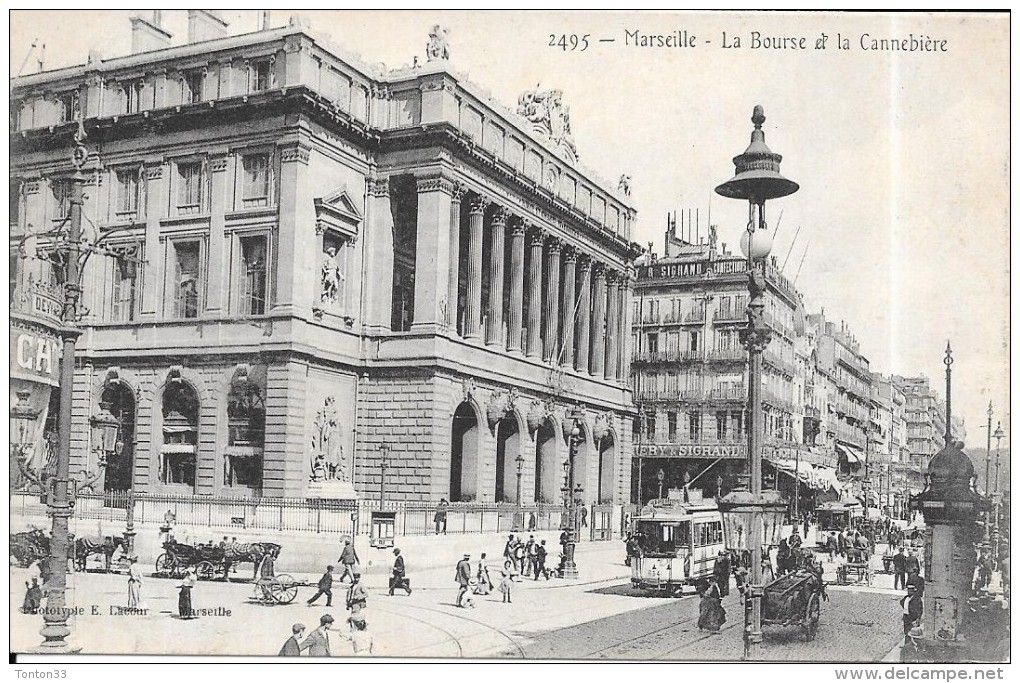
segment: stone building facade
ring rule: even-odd
[[[139,18],[136,54],[13,79],[12,183],[21,216],[11,238],[62,226],[66,213],[69,140],[80,112],[87,135],[86,239],[104,252],[89,259],[83,278],[84,327],[75,374],[73,467],[86,468],[92,458],[87,419],[103,401],[121,418],[124,447],[106,489],[189,495],[306,497],[318,486],[371,498],[385,492],[386,500],[517,502],[528,502],[561,503],[565,468],[571,462],[585,502],[625,502],[630,490],[632,409],[627,345],[635,247],[630,240],[635,213],[626,187],[601,182],[579,164],[559,91],[525,92],[513,113],[452,70],[441,32],[431,37],[429,62],[399,71],[367,66],[299,24],[230,37],[220,16],[193,9],[190,42],[174,47],[164,29]],[[14,258],[15,274],[54,266]]]

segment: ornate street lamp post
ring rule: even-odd
[[[753,109],[752,121],[754,125],[750,144],[744,153],[734,158],[735,176],[715,189],[721,196],[748,201],[749,211],[746,231],[741,240],[741,246],[747,258],[749,301],[746,326],[740,333],[742,343],[749,355],[748,386],[748,472],[737,487],[719,502],[728,548],[749,552],[751,573],[750,600],[745,601],[744,659],[760,660],[762,575],[761,564],[763,543],[772,543],[781,529],[782,516],[786,513],[786,503],[777,491],[762,492],[761,449],[763,427],[761,397],[762,355],[770,340],[771,332],[764,318],[766,281],[764,261],[771,249],[772,237],[767,231],[764,207],[767,200],[787,196],[799,190],[798,184],[781,176],[779,170],[782,157],[768,149],[762,128],[765,118],[762,107],[758,105]]]
[[[1001,427],[1001,422],[999,422],[994,435],[996,442],[995,479],[993,496],[992,497],[993,508],[991,513],[994,519],[993,524],[992,538],[993,552],[993,560],[997,565],[999,557],[999,541],[1000,537],[999,520],[999,508],[1001,501],[999,491],[1000,458],[1001,452],[1001,440],[1005,435]]]
[[[665,472],[660,468],[657,473],[656,478],[658,482],[658,498],[661,500],[663,497],[663,488],[665,477]]]
[[[582,489],[579,485],[575,486],[574,464],[581,438],[580,420],[584,416],[575,410],[568,416],[572,421],[573,425],[569,435],[569,451],[568,460],[564,462],[565,485],[562,490],[566,512],[566,517],[562,526],[565,537],[565,541],[563,545],[564,556],[563,569],[563,578],[579,578],[575,560],[575,549],[577,538],[576,528],[577,524],[576,514],[577,498]]]
[[[522,500],[522,481],[525,459],[522,454],[518,454],[515,459],[516,467],[516,497],[517,511],[515,514],[513,528],[514,531],[523,531],[524,525],[524,516]]]
[[[990,475],[991,447],[993,410],[991,401],[989,401],[987,412],[987,432],[986,461],[984,485],[985,496],[991,496]],[[985,517],[984,540],[987,544],[990,540],[991,512],[986,511]]]

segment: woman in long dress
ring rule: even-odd
[[[698,590],[701,600],[699,606],[699,615],[698,628],[715,633],[719,631],[726,618],[725,611],[721,605],[721,598],[718,585],[713,578],[706,583],[699,584]]]
[[[191,619],[193,611],[192,606],[192,589],[196,582],[196,573],[194,568],[189,568],[180,585],[179,600],[178,605],[180,618],[185,619]]]
[[[133,556],[130,559],[130,564],[128,584],[128,608],[140,608],[140,591],[142,580],[142,575],[137,563],[137,557]]]

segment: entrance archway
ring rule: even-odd
[[[517,458],[520,453],[520,432],[517,421],[514,417],[510,416],[500,420],[497,426],[496,460],[495,469],[495,501],[500,502],[517,503]]]
[[[479,421],[474,409],[469,402],[463,402],[458,407],[453,417],[452,432],[450,477],[450,502],[475,500],[477,496],[477,468],[479,449]]]
[[[613,502],[614,490],[616,451],[615,439],[610,431],[601,441],[599,445],[598,490],[598,500],[600,504]]]
[[[550,419],[546,419],[535,433],[535,486],[534,497],[536,502],[554,504],[560,501],[560,491],[563,473],[559,466],[560,462],[557,457],[557,449],[555,429]]]
[[[133,487],[133,462],[135,438],[135,399],[129,388],[121,382],[105,386],[100,398],[100,404],[108,404],[109,410],[119,421],[118,444],[122,445],[120,451],[109,455],[104,475],[104,492],[127,491]]]

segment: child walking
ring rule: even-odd
[[[500,590],[501,590],[503,597],[502,603],[512,603],[511,594],[513,579],[513,565],[512,561],[508,559],[504,564],[501,574]]]

